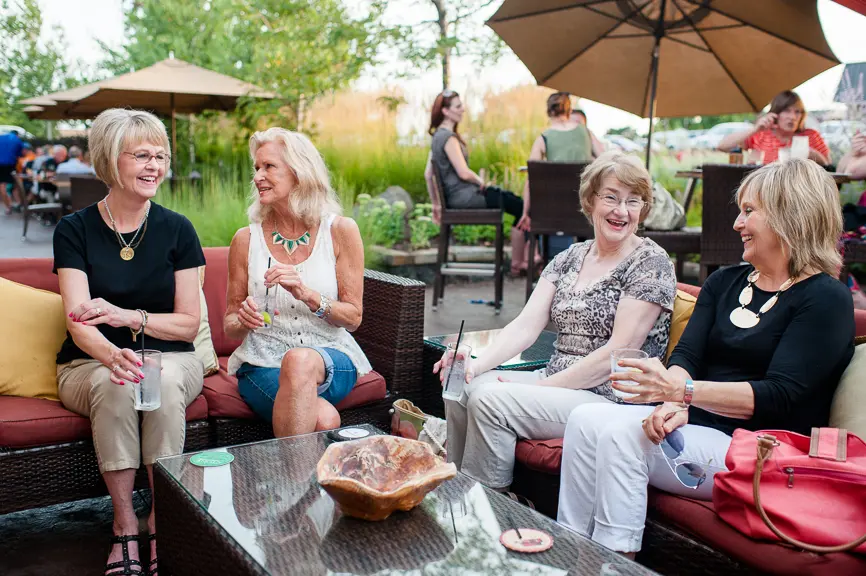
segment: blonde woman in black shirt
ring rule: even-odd
[[[114,515],[112,545],[105,574],[145,574],[138,550],[138,522],[131,500],[136,472],[143,460],[152,486],[152,466],[157,458],[182,453],[185,433],[185,409],[201,391],[204,371],[192,347],[200,321],[198,268],[205,261],[195,230],[186,218],[152,202],[170,165],[169,141],[163,124],[151,113],[115,108],[99,115],[93,123],[89,143],[96,176],[109,186],[107,198],[62,219],[54,233],[54,259],[67,321],[68,335],[57,357],[58,391],[63,406],[90,419],[99,466],[112,500]],[[143,378],[142,365],[134,350],[140,348],[144,337],[148,348],[162,351],[161,407],[140,414],[134,408],[132,384]],[[147,520],[151,550],[148,574],[156,574],[155,518],[152,508]]]
[[[784,429],[806,434],[814,427],[826,426],[834,390],[853,353],[854,321],[851,293],[836,277],[842,262],[835,245],[843,227],[836,186],[825,170],[810,160],[792,160],[765,166],[747,176],[736,195],[740,213],[733,226],[743,240],[743,258],[748,264],[726,268],[711,275],[703,285],[693,314],[666,367],[658,360],[622,360],[619,365],[641,371],[612,374],[613,388],[638,395],[626,401],[636,406],[608,405],[577,406],[569,417],[564,439],[558,520],[617,552],[636,553],[640,548],[646,514],[648,485],[692,498],[711,499],[713,470],[722,469],[734,429]],[[672,457],[687,464],[686,468],[670,466]]]

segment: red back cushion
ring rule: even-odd
[[[242,341],[228,339],[223,329],[223,318],[227,304],[228,262],[228,247],[204,248],[206,263],[205,280],[203,289],[207,305],[209,321],[214,348],[218,356],[229,356]]]
[[[52,273],[53,258],[9,258],[0,260],[0,277],[39,289],[51,291],[59,294],[59,284],[57,276]]]

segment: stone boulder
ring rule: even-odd
[[[390,186],[381,194],[377,197],[384,199],[390,205],[392,205],[398,201],[400,201],[404,203],[406,207],[405,215],[410,215],[414,208],[414,204],[408,192],[400,186]]]

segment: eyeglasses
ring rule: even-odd
[[[156,159],[157,163],[162,164],[167,164],[171,158],[170,154],[162,152],[154,154],[144,151],[140,151],[135,153],[123,152],[123,153],[133,157],[138,164],[145,164],[149,163],[151,159]]]
[[[692,489],[697,489],[708,479],[711,460],[706,466],[680,458],[684,449],[684,437],[680,430],[674,430],[666,436],[660,445],[662,451],[669,466],[681,484],[686,487]]]
[[[631,198],[620,200],[615,194],[603,194],[595,193],[595,195],[602,199],[604,205],[611,208],[615,208],[624,203],[628,210],[640,210],[648,203],[638,198]]]

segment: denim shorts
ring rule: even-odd
[[[275,399],[279,386],[279,378],[280,368],[259,367],[244,362],[237,371],[238,389],[242,398],[259,417],[271,423]],[[349,357],[341,351],[331,348],[309,347],[321,354],[325,367],[325,380],[317,389],[318,396],[335,405],[344,399],[351,391],[357,379],[357,370]]]

